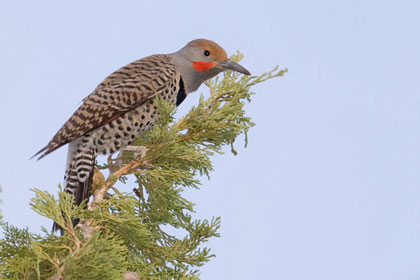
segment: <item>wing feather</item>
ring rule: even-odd
[[[141,105],[151,99],[158,93],[166,88],[175,74],[175,67],[170,57],[166,55],[154,55],[135,61],[117,70],[100,83],[92,93],[84,99],[82,104],[60,129],[48,144],[36,154],[33,157],[40,155],[40,159],[62,146],[97,128],[102,126],[117,118],[123,114]]]

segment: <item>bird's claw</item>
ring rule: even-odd
[[[128,146],[124,148],[123,151],[132,152],[133,152],[133,157],[136,158],[144,158],[148,150],[147,147],[143,146]]]

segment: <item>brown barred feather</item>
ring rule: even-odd
[[[110,122],[125,113],[139,106],[154,97],[155,94],[167,87],[175,73],[175,67],[168,55],[154,55],[135,61],[119,69],[110,75],[98,85],[94,92],[85,98],[82,104],[61,128],[47,145],[32,157],[39,155],[38,160],[64,145],[101,126]]]

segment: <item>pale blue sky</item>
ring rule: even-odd
[[[0,164],[1,210],[6,220],[37,232],[42,225],[50,228],[51,222],[36,215],[28,206],[32,193],[27,189],[35,187],[55,192],[63,177],[66,148],[62,148],[39,162],[27,159],[44,146],[78,106],[80,101],[107,75],[127,63],[150,54],[176,51],[192,39],[205,38],[215,40],[231,54],[240,49],[246,56],[242,64],[254,74],[260,74],[278,65],[289,68],[289,73],[282,78],[270,81],[255,88],[257,92],[247,110],[257,124],[250,132],[248,149],[242,149],[238,143],[239,155],[217,156],[214,160],[215,171],[209,181],[205,180],[201,191],[187,191],[188,197],[197,204],[198,217],[222,216],[221,238],[212,240],[209,245],[217,257],[202,268],[202,279],[373,280],[420,279],[420,35],[420,6],[417,1],[162,1],[70,1],[0,1],[0,57],[1,105],[0,116],[2,159]],[[199,94],[191,94],[179,109],[181,114],[197,103]],[[133,187],[125,186],[120,189],[128,192]],[[198,92],[207,92],[203,86]]]

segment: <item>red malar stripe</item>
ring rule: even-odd
[[[214,62],[193,62],[193,66],[197,72],[203,72],[213,67],[214,66]]]

